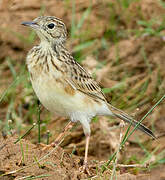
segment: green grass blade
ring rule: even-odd
[[[85,11],[82,16],[78,24],[77,25],[77,29],[76,30],[80,29],[82,27],[85,20],[89,15],[91,11],[91,6],[89,6]]]
[[[40,103],[38,103],[38,123],[37,121],[38,127],[38,143],[42,142],[41,141],[41,123],[40,116],[41,110]]]
[[[17,82],[19,78],[18,76],[9,86],[2,94],[0,98],[0,104],[1,102],[10,89],[11,88],[16,85]]]
[[[18,138],[14,143],[15,144],[25,137],[26,135],[30,133],[30,132],[36,125],[36,123],[33,123],[33,125],[30,129],[25,132],[25,134]]]
[[[74,53],[85,49],[86,48],[90,47],[91,46],[95,43],[95,40],[90,41],[84,42],[82,44],[78,45],[74,48],[73,47],[73,51]]]

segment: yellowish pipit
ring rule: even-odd
[[[26,60],[31,79],[32,85],[35,92],[37,96],[41,102],[47,109],[53,113],[56,113],[62,116],[70,117],[70,123],[66,126],[65,131],[70,127],[71,122],[75,122],[79,121],[82,125],[86,138],[86,143],[84,164],[84,168],[88,167],[87,166],[87,158],[89,141],[90,133],[90,126],[89,124],[92,118],[97,115],[108,115],[112,116],[117,117],[127,122],[131,123],[131,125],[136,126],[138,122],[128,115],[122,111],[114,107],[107,102],[103,93],[101,89],[97,83],[85,69],[77,63],[69,52],[64,45],[67,37],[67,33],[65,25],[61,20],[55,17],[49,16],[42,16],[35,19],[31,22],[23,22],[22,25],[29,26],[36,31],[41,41],[39,45],[33,47],[29,52]],[[155,138],[154,134],[146,127],[142,124],[139,124],[138,129],[144,132],[151,137]],[[61,136],[57,139],[61,138]]]

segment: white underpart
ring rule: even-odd
[[[112,113],[107,106],[106,103],[102,102],[104,103],[100,106],[101,105],[96,105],[95,108],[93,108],[87,107],[89,108],[85,110],[87,111],[77,111],[70,113],[70,117],[72,122],[76,122],[78,121],[82,124],[85,135],[90,135],[90,125],[89,125],[92,118],[96,116],[97,115],[113,115]]]

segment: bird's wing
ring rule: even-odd
[[[101,100],[106,101],[105,97],[100,87],[97,83],[87,71],[70,56],[69,60],[67,61],[65,61],[65,66],[62,68],[65,69],[65,79],[72,87],[81,92],[96,99],[100,99]]]

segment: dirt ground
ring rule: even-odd
[[[122,35],[118,41],[117,46],[113,40],[113,36],[110,36],[107,48],[102,48],[100,44],[102,36],[110,31],[109,22],[112,18],[112,13],[116,12],[114,18],[117,19],[119,24],[115,30],[119,32],[122,30],[138,29],[137,20],[142,18],[147,21],[156,17],[158,20],[163,21],[165,10],[156,0],[148,0],[134,1],[125,11],[116,3],[110,0],[98,1],[79,0],[75,2],[76,10],[75,12],[77,21],[80,19],[84,11],[91,5],[92,9],[82,28],[78,31],[81,35],[85,32],[87,35],[83,38],[72,39],[68,37],[67,47],[71,50],[84,40],[88,41],[96,38],[95,45],[82,52],[88,55],[82,63],[85,68],[96,75],[96,79],[102,87],[108,88],[118,84],[127,76],[123,90],[119,89],[106,93],[107,99],[112,102],[115,106],[120,107],[127,106],[127,111],[139,119],[165,94],[165,39],[165,32],[164,28],[158,35],[144,35],[137,37],[132,33]],[[65,138],[60,147],[43,151],[41,146],[37,144],[37,128],[33,129],[30,133],[18,143],[14,144],[19,134],[24,134],[26,130],[31,127],[31,119],[35,119],[36,123],[36,116],[32,114],[27,116],[26,121],[22,122],[20,117],[12,115],[12,120],[21,122],[23,127],[19,132],[13,128],[13,135],[8,135],[3,130],[0,139],[0,180],[21,179],[40,179],[47,180],[61,179],[65,180],[70,179],[110,179],[112,172],[112,167],[103,173],[101,168],[107,161],[112,153],[117,150],[119,141],[119,128],[115,129],[111,131],[110,128],[115,125],[119,125],[118,121],[109,121],[108,117],[100,117],[91,123],[91,128],[92,132],[89,149],[89,168],[91,175],[89,175],[80,171],[83,161],[85,146],[85,139],[81,125],[77,124]],[[51,15],[62,18],[70,32],[72,17],[72,2],[68,1],[52,0],[47,1],[33,0],[2,0],[0,3],[0,69],[0,99],[5,91],[13,81],[10,65],[6,59],[9,57],[13,59],[14,68],[16,72],[20,72],[25,62],[25,58],[28,51],[39,39],[30,42],[29,31],[20,25],[21,22],[31,20],[38,16],[43,10],[45,15]],[[161,180],[165,179],[165,164],[159,162],[165,159],[164,148],[165,150],[165,103],[163,102],[145,119],[144,124],[153,130],[158,138],[153,140],[138,131],[131,136],[119,154],[117,173],[117,179],[122,180]],[[52,114],[50,123],[45,123],[44,119],[48,118],[48,112],[42,107],[41,119],[46,125],[42,138],[45,144],[46,138],[46,129],[51,132],[50,143],[60,133],[68,120]],[[19,85],[15,93],[16,101],[13,106],[16,112],[19,112],[20,104],[24,104],[22,116],[28,114],[28,107],[30,103],[34,103],[33,98],[34,94],[23,87],[23,85]],[[3,101],[0,100],[0,125],[5,123],[9,109],[10,96]],[[151,156],[142,168],[138,168],[123,166],[119,164],[134,164],[145,157],[147,153]],[[137,95],[143,91],[145,82],[148,82],[142,97]],[[97,56],[89,53],[96,50],[100,50]],[[151,28],[158,29],[159,22]],[[154,165],[150,168],[146,168],[150,164]],[[106,59],[106,65],[101,67]],[[142,32],[146,27],[141,26]],[[125,133],[127,125],[123,130]],[[116,35],[120,37],[120,32]],[[110,6],[113,7],[110,12]]]
[[[80,169],[83,163],[83,159],[77,156],[66,153],[64,149],[60,147],[56,149],[51,148],[49,151],[43,151],[41,147],[33,144],[30,141],[22,139],[21,144],[14,144],[18,137],[8,137],[4,139],[1,139],[0,148],[0,165],[1,169],[0,174],[7,174],[0,178],[0,179],[4,180],[19,179],[26,179],[38,176],[42,177],[35,179],[51,179],[49,180],[58,179],[74,179],[72,180],[81,179],[86,179],[90,176],[84,173],[81,173]],[[153,171],[146,173],[135,175],[125,172],[123,167],[123,173],[117,175],[118,179],[124,180],[127,179],[138,179],[143,180],[148,179],[153,180],[157,178],[159,173],[160,180],[165,178],[164,174],[160,175],[160,171],[164,171],[164,167],[158,167]],[[89,169],[92,177],[93,175],[93,179],[100,179],[96,175],[99,171],[98,166],[101,169],[103,162],[95,161],[90,161]],[[104,179],[109,179],[110,176],[110,172],[106,171],[102,177]],[[22,156],[21,148],[24,149],[24,156]],[[156,172],[157,176],[154,176]]]

